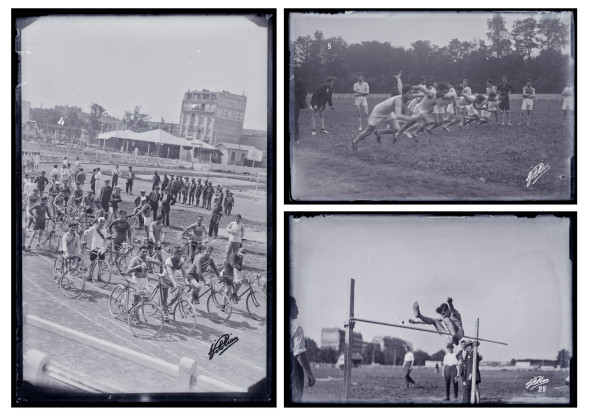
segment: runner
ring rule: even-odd
[[[517,125],[522,125],[523,116],[526,112],[526,125],[529,126],[531,119],[535,96],[535,89],[532,85],[532,80],[527,78],[526,82],[526,86],[523,87],[523,95],[522,93],[523,100],[519,121]]]
[[[362,131],[362,117],[368,118],[368,110],[367,97],[369,94],[369,86],[367,82],[364,82],[364,74],[361,72],[359,72],[357,77],[359,81],[353,85],[354,102],[356,109],[359,126],[358,131]]]

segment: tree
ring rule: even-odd
[[[547,16],[540,19],[536,28],[537,38],[543,50],[551,50],[560,51],[562,47],[566,45],[568,41],[568,28],[566,24],[561,23],[560,19]]]
[[[516,52],[524,58],[529,59],[531,58],[532,50],[538,48],[538,44],[536,39],[537,23],[536,19],[532,18],[528,18],[523,20],[518,20],[514,22],[511,34]]]
[[[126,119],[127,123],[127,129],[137,132],[142,132],[147,130],[148,128],[147,120],[151,119],[150,115],[146,113],[141,113],[141,106],[135,106],[132,111],[125,111],[124,119]]]
[[[570,365],[571,356],[572,356],[569,350],[565,349],[561,349],[558,353],[557,358],[557,366],[558,364],[560,368],[568,368]]]
[[[319,354],[319,358],[320,362],[325,363],[335,364],[338,360],[339,354],[335,349],[331,348],[321,348]]]
[[[429,359],[435,361],[441,361],[443,360],[446,353],[443,349],[431,355]]]
[[[510,52],[511,48],[511,40],[510,42],[508,31],[505,26],[505,20],[500,13],[495,13],[491,19],[487,19],[487,24],[488,28],[487,37],[492,43],[492,50],[498,59]]]
[[[105,109],[100,105],[96,103],[92,103],[90,106],[89,124],[89,128],[91,140],[95,138],[97,134],[101,129],[101,118],[108,115]]]
[[[430,359],[430,355],[423,351],[419,350],[415,351],[414,352],[414,357],[415,361],[414,364],[417,365],[425,365],[425,361]]]

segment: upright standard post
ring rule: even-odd
[[[478,353],[478,349],[479,322],[479,318],[477,318],[476,325],[476,339],[473,345],[473,362],[472,369],[471,392],[471,404],[475,404],[476,400],[475,401],[476,395],[476,375],[477,369]]]
[[[344,354],[344,364],[345,384],[343,402],[347,403],[350,397],[351,387],[351,375],[352,355],[351,351],[353,339],[353,329],[355,324],[353,320],[354,314],[354,303],[355,279],[350,279],[349,312],[345,326],[346,330]]]

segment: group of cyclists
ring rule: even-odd
[[[165,286],[161,288],[161,304],[166,307],[168,298],[168,288],[174,291],[184,284],[191,285],[191,304],[199,304],[200,289],[211,284],[205,275],[209,270],[224,284],[227,296],[234,302],[238,301],[237,291],[242,279],[241,274],[245,252],[243,247],[244,229],[240,214],[236,214],[234,220],[227,227],[229,238],[222,267],[218,268],[212,257],[213,247],[208,242],[208,233],[203,223],[203,216],[197,215],[196,222],[182,230],[182,237],[190,241],[191,251],[189,256],[181,244],[169,247],[169,253],[163,251],[164,231],[164,216],[157,214],[144,192],[139,196],[132,214],[128,215],[126,210],[118,208],[121,201],[120,188],[117,184],[110,192],[107,208],[103,199],[95,198],[92,189],[84,193],[81,182],[76,181],[74,190],[70,191],[69,185],[52,174],[48,180],[44,171],[37,177],[26,174],[23,186],[25,217],[23,240],[25,250],[29,251],[37,238],[37,248],[39,248],[48,221],[67,220],[67,230],[59,239],[64,263],[74,267],[81,264],[84,250],[88,250],[91,263],[96,260],[103,261],[110,250],[116,255],[112,260],[118,261],[123,249],[132,249],[134,230],[131,221],[139,220],[147,235],[138,251],[125,267],[115,263],[113,268],[137,290],[136,297],[147,290],[148,273],[160,266],[162,282]],[[170,186],[161,197],[157,185],[149,196],[155,193],[161,200],[171,193]],[[222,207],[221,199],[215,201],[215,208]],[[65,216],[75,210],[77,216]],[[176,277],[179,273],[183,283]],[[108,179],[105,186],[110,188]],[[49,193],[44,192],[49,185]],[[209,237],[214,232],[210,228]],[[217,225],[214,233],[217,237]],[[169,317],[164,313],[165,321]],[[100,195],[104,195],[104,187]]]

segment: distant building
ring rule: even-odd
[[[241,139],[247,100],[245,96],[232,94],[226,91],[214,92],[204,89],[200,91],[187,91],[184,95],[182,102],[179,127],[179,137],[191,140],[196,139],[214,145],[220,142],[227,142],[236,143]]]
[[[344,353],[345,347],[345,330],[338,328],[322,328],[321,344],[321,348],[332,348],[341,353]],[[360,362],[363,360],[362,353],[364,344],[362,334],[354,332],[353,334],[352,349],[352,357],[356,362]]]
[[[230,165],[263,167],[262,164],[264,161],[263,156],[263,152],[253,146],[221,142],[216,144],[216,148],[222,153],[219,156],[219,161],[214,161],[226,165]]]

